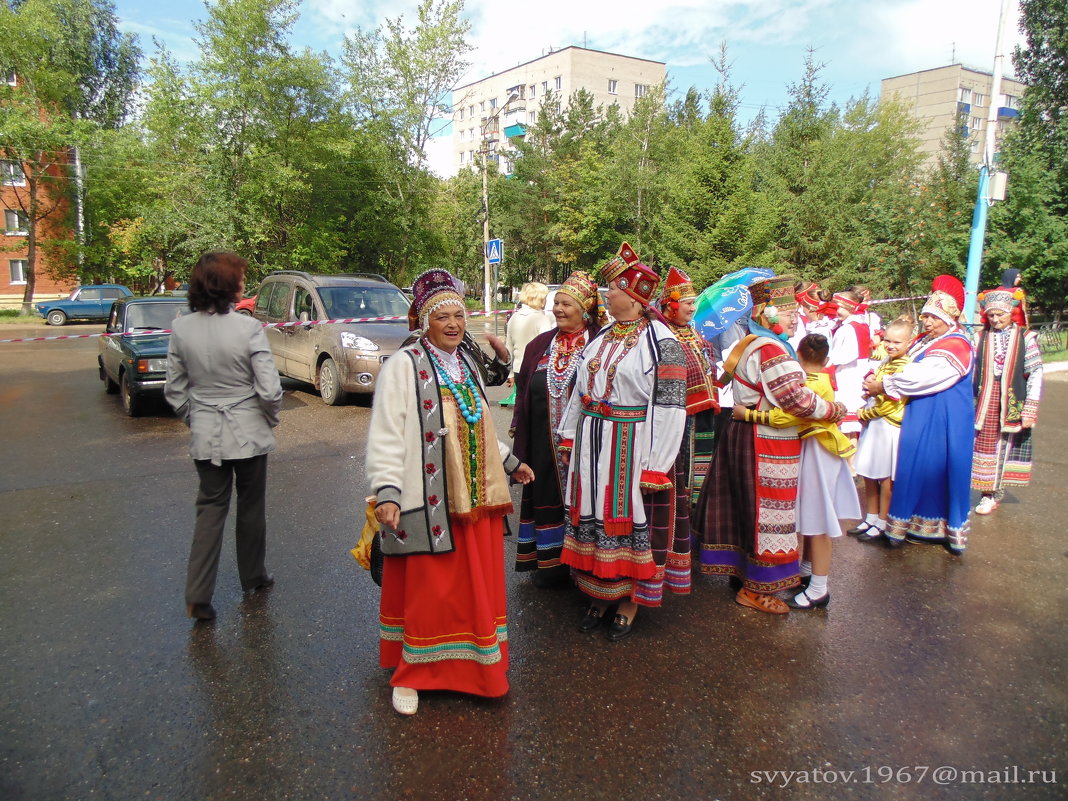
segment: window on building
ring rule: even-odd
[[[495,97],[490,99],[490,109],[493,110],[497,108],[497,98]]]
[[[472,119],[475,115],[475,107],[473,104],[469,106],[468,111],[468,117]]]
[[[16,72],[12,69],[5,69],[3,72],[4,82],[14,87],[17,83],[17,77]]]
[[[562,76],[557,76],[554,80],[554,87],[556,91],[562,91]]]
[[[529,95],[530,99],[534,99],[536,96],[536,85],[532,83],[529,87]]]
[[[609,94],[618,94],[618,80],[610,79],[608,81],[608,90]]]
[[[977,131],[981,129],[982,125],[982,117],[971,117],[971,125],[972,129]]]
[[[972,153],[978,153],[980,148],[980,142],[978,138],[971,140],[970,148]]]
[[[464,118],[464,111],[463,107],[460,107],[458,113],[458,119],[462,121]]]
[[[958,91],[958,96],[959,102],[966,103],[971,103],[971,98],[972,94],[970,88],[960,87]]]
[[[24,259],[9,259],[10,284],[26,284],[26,273],[28,269],[28,262]]]
[[[20,186],[25,185],[25,176],[21,162],[8,160],[6,161],[0,161],[0,174],[2,174],[2,180],[4,185],[15,185]]]
[[[528,123],[533,126],[536,122],[536,111],[528,111]]]
[[[559,101],[555,105],[555,109],[558,114],[562,112],[562,105]]]
[[[639,98],[644,97],[648,89],[648,85],[639,84],[635,84],[635,98]]]
[[[480,101],[480,112],[485,112],[485,101]]]
[[[22,210],[5,209],[5,233],[10,236],[15,235],[26,235],[28,232],[28,217]]]
[[[1019,97],[1007,94],[1003,96],[1003,101],[1002,106],[1006,108],[1015,109],[1019,109]]]
[[[471,149],[468,153],[468,158],[469,162],[473,163],[474,161],[475,151]]]
[[[548,81],[543,81],[541,84],[541,89],[543,94],[547,93],[549,90]]]
[[[972,103],[978,106],[982,106],[986,104],[986,99],[985,95],[978,93],[973,93],[972,98]]]
[[[465,156],[466,156],[465,152],[461,151],[459,154],[459,163],[462,167],[463,166],[465,162]]]

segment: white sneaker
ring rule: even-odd
[[[993,512],[998,507],[998,501],[991,496],[984,496],[974,510],[978,514],[983,515],[987,515]]]

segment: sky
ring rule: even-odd
[[[666,62],[669,90],[682,95],[690,86],[706,91],[719,80],[712,63],[725,42],[733,85],[740,90],[740,117],[744,123],[763,108],[772,123],[789,99],[789,85],[800,80],[807,52],[811,48],[830,92],[828,99],[841,105],[868,92],[877,98],[881,79],[957,62],[989,72],[994,62],[999,17],[1003,3],[1008,7],[1005,31],[1007,72],[1011,72],[1010,53],[1023,39],[1018,28],[1018,0],[656,0],[539,0],[533,4],[500,0],[466,0],[464,16],[471,21],[469,67],[459,86],[534,59],[552,50],[573,45]],[[339,55],[344,37],[357,28],[371,30],[401,15],[409,26],[414,22],[418,0],[302,0],[291,44]],[[208,17],[203,0],[113,0],[122,30],[138,35],[146,55],[154,51],[153,38],[163,43],[180,62],[197,59],[195,23]],[[447,122],[437,132],[451,133]]]

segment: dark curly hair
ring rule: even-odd
[[[796,351],[800,359],[810,363],[819,364],[825,363],[829,353],[829,344],[827,338],[821,334],[807,334],[799,343]]]
[[[247,268],[247,261],[236,253],[225,251],[217,251],[203,254],[194,266],[190,276],[188,295],[188,304],[193,311],[201,311],[220,314],[228,313],[241,291],[243,281]]]

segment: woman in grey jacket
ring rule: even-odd
[[[190,452],[199,476],[194,533],[188,566],[185,596],[189,617],[209,621],[217,615],[211,603],[215,585],[223,533],[235,478],[237,491],[236,547],[239,574],[243,591],[266,589],[275,583],[265,568],[266,525],[265,504],[267,453],[276,446],[272,429],[278,425],[282,393],[277,369],[260,322],[233,312],[233,304],[242,296],[247,261],[233,252],[204,253],[191,272],[188,300],[193,313],[176,319],[168,351],[166,399],[191,430]]]

